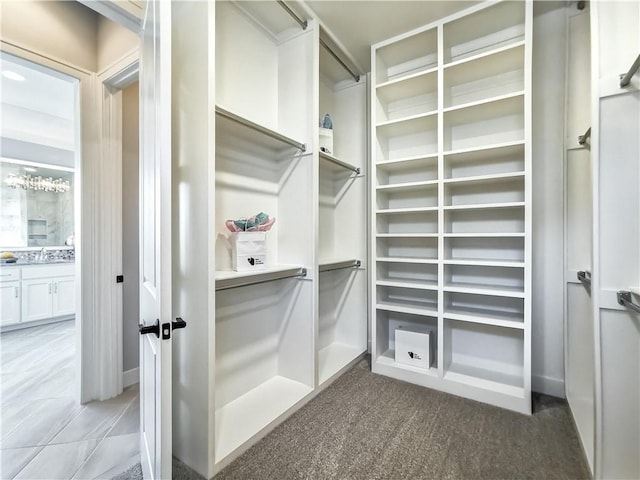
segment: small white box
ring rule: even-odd
[[[326,153],[333,154],[333,131],[334,130],[320,127],[319,130],[319,145],[321,149]]]
[[[236,232],[231,234],[233,246],[232,259],[232,266],[235,271],[247,271],[262,270],[266,269],[266,232]]]
[[[431,346],[432,331],[429,327],[400,326],[395,329],[395,361],[399,363],[427,369],[433,364],[433,350]]]

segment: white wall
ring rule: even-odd
[[[122,139],[123,143],[122,162],[122,185],[123,197],[122,201],[123,239],[123,267],[122,272],[124,276],[123,293],[123,368],[125,372],[139,367],[139,336],[138,332],[139,312],[139,255],[138,251],[139,241],[138,195],[139,191],[139,162],[139,86],[137,81],[123,90],[122,95],[123,116],[122,123]]]
[[[564,398],[564,355],[563,254],[563,174],[565,103],[565,78],[566,12],[564,8],[549,9],[547,5],[537,3],[534,8],[533,43],[533,103],[533,159],[533,225],[532,306],[532,390]]]
[[[39,52],[57,60],[61,60],[70,65],[82,68],[89,71],[96,71],[97,65],[96,56],[98,17],[96,13],[79,3],[70,1],[25,1],[0,1],[0,29],[2,40]]]
[[[139,36],[131,31],[113,22],[102,16],[98,16],[97,34],[96,67],[98,72],[104,70],[139,46]]]

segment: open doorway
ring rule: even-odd
[[[75,380],[80,374],[76,353],[81,345],[76,336],[80,311],[74,300],[80,301],[80,285],[98,290],[109,282],[116,284],[116,275],[111,275],[101,284],[86,281],[88,277],[79,275],[83,249],[77,244],[79,229],[75,228],[70,234],[65,236],[61,244],[46,247],[43,253],[40,243],[35,253],[29,257],[31,248],[5,248],[4,242],[0,242],[1,250],[11,250],[15,259],[22,258],[13,267],[31,267],[31,260],[40,267],[52,264],[72,267],[72,276],[77,289],[53,280],[40,289],[53,296],[60,291],[56,305],[71,304],[72,308],[61,315],[39,319],[9,328],[1,333],[0,349],[2,353],[2,452],[2,478],[70,478],[74,475],[94,477],[116,474],[139,461],[139,408],[137,382],[137,329],[133,340],[125,318],[137,328],[137,318],[123,312],[122,299],[131,296],[131,291],[120,295],[118,321],[122,323],[120,330],[119,362],[114,361],[114,377],[119,377],[120,387],[125,386],[123,394],[105,401],[80,403]],[[27,175],[42,177],[60,185],[69,180],[71,193],[75,192],[75,227],[79,225],[83,198],[80,194],[83,162],[96,163],[96,158],[87,155],[84,149],[76,148],[72,153],[70,166],[46,164],[49,158],[39,153],[39,161],[24,159],[25,153],[4,153],[13,143],[2,138],[3,156],[12,161],[2,165],[2,181],[12,171],[16,183],[27,181]],[[122,112],[127,111],[128,118],[119,118],[113,124],[121,129],[115,136],[123,141],[137,135],[137,91],[134,72],[128,71],[105,88],[121,103]],[[137,145],[128,144],[128,151],[121,151],[123,165],[117,166],[122,186],[110,186],[108,190],[119,195],[120,217],[137,209],[137,195],[126,182],[130,182],[137,167],[124,164],[127,154],[137,162]],[[125,284],[136,285],[137,274],[122,270],[122,257],[137,265],[137,246],[122,237],[114,241],[120,251],[118,260],[109,249],[105,262],[113,271],[125,275]],[[18,352],[42,365],[43,373],[36,375],[34,368],[25,369],[32,382],[21,382],[15,374],[9,383],[4,359],[13,360],[10,368],[30,366]],[[118,27],[81,5],[77,4],[72,8],[88,10],[87,21],[97,29],[95,36],[105,38]],[[104,48],[96,54],[102,57],[102,65],[96,67],[92,76],[98,82],[109,77],[105,62],[118,63],[118,49]],[[28,287],[21,275],[17,280],[19,306],[13,301],[14,312],[21,315],[18,324],[23,320],[24,287]],[[15,349],[5,348],[10,333],[17,337],[18,331],[29,332],[29,342],[23,341],[23,346]],[[27,221],[26,234],[42,235],[53,222],[31,222]],[[48,73],[57,78],[65,78],[75,86],[75,107],[78,107],[78,79],[55,70],[55,66]],[[14,59],[41,72],[48,70],[38,63],[38,55],[24,56],[36,62],[25,61],[18,52]],[[92,121],[99,123],[103,114],[92,104],[93,112],[83,111],[83,122],[93,115]],[[5,305],[16,290],[2,288],[2,315],[4,321]],[[40,125],[40,133],[47,134],[55,131],[55,124],[50,121]],[[61,10],[68,9],[71,2],[46,2],[42,7],[55,11],[54,4],[62,4]],[[61,90],[57,87],[45,97],[49,100],[59,99]],[[84,223],[101,220],[85,214]],[[3,87],[2,100],[13,98]],[[96,365],[88,365],[93,370],[87,374],[95,377]],[[136,205],[130,205],[127,198],[136,198]],[[107,228],[103,228],[104,234],[114,234]],[[135,125],[136,132],[124,131]],[[96,383],[105,383],[103,378],[96,378]],[[71,129],[77,134],[80,128],[76,126]],[[43,302],[34,302],[34,306],[41,307]],[[3,52],[3,59],[13,57]],[[38,97],[32,93],[27,96],[32,99]],[[5,211],[5,199],[3,194],[3,215]],[[4,126],[8,123],[3,111]],[[3,61],[2,70],[9,69]],[[128,244],[128,251],[123,249],[124,244]],[[85,158],[79,159],[81,150]],[[24,168],[40,170],[30,172]],[[105,345],[95,345],[99,349]]]

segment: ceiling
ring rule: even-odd
[[[445,1],[428,0],[418,1],[392,0],[358,0],[342,1],[320,0],[306,0],[306,4],[321,21],[324,27],[351,57],[361,72],[370,72],[370,45],[432,22],[469,7],[480,2],[474,1],[451,0]]]

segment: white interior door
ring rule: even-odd
[[[171,348],[171,153],[171,71],[170,2],[147,1],[142,32],[140,79],[141,140],[140,163],[140,319],[141,326],[140,345],[140,410],[141,432],[141,462],[145,479],[171,478],[172,459]]]

